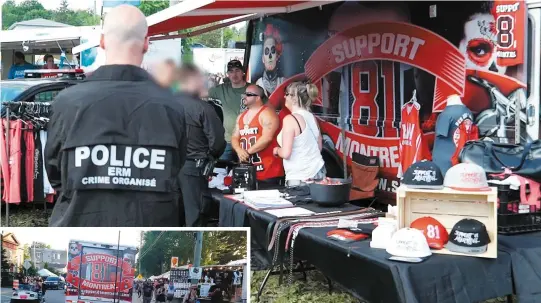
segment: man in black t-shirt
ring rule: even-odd
[[[219,282],[214,285],[210,287],[208,296],[209,295],[211,298],[211,303],[219,303],[223,302],[222,287],[220,282],[219,284]]]
[[[144,286],[143,287],[143,303],[150,303],[151,301],[154,288],[152,284],[149,282],[145,282]]]

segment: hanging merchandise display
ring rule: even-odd
[[[46,202],[52,203],[55,192],[50,183],[44,166],[44,150],[47,139],[46,125],[49,119],[49,112],[50,104],[45,102],[2,102],[2,117],[0,125],[0,153],[1,163],[2,200],[7,203]]]
[[[402,178],[404,171],[408,169],[410,165],[418,161],[431,158],[427,142],[423,137],[420,122],[420,111],[421,105],[417,102],[416,95],[416,91],[414,90],[412,99],[402,107],[400,140],[399,143],[399,151],[400,161],[398,171],[398,178]]]

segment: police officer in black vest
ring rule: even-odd
[[[106,63],[95,71],[82,83],[62,91],[53,103],[45,153],[46,169],[50,180],[59,187],[59,197],[49,222],[49,226],[179,226],[178,209],[178,184],[177,177],[185,161],[186,153],[186,130],[184,109],[181,102],[173,102],[176,97],[168,90],[160,87],[145,70],[140,67],[149,45],[147,20],[138,8],[130,5],[120,5],[110,11],[105,18],[100,45],[105,51]]]
[[[212,170],[214,161],[219,158],[227,146],[224,137],[224,127],[213,106],[208,102],[199,99],[204,89],[204,79],[198,68],[191,64],[184,64],[180,69],[179,77],[182,94],[187,94],[194,98],[182,98],[186,116],[186,124],[188,137],[187,144],[187,160],[181,172],[180,181],[187,227],[206,226],[212,199],[208,186],[208,177]]]

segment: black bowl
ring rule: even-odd
[[[310,189],[310,193],[312,201],[322,206],[340,206],[350,201],[349,200],[352,183],[351,179],[330,178],[330,180],[335,182],[337,181],[341,183],[336,185],[320,184],[313,182],[308,183]]]

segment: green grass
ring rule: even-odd
[[[32,208],[32,203],[22,203],[19,205],[9,205],[9,227],[48,227],[48,220],[52,212],[53,205],[47,202],[47,212],[45,212],[42,201],[35,204],[35,208]],[[5,203],[1,208],[1,217],[2,226],[5,226]]]
[[[321,272],[315,270],[307,273],[307,281],[302,280],[302,274],[294,274],[294,281],[290,286],[287,282],[287,274],[284,275],[284,282],[280,287],[278,284],[279,276],[271,276],[268,281],[259,302],[266,303],[305,303],[309,302],[328,303],[334,303],[338,302],[349,303],[357,303],[361,302],[366,303],[370,303],[367,301],[362,301],[357,299],[351,295],[341,290],[338,285],[333,284],[333,293],[329,294],[326,280]],[[260,285],[264,278],[266,271],[252,271],[251,280],[251,298],[252,302],[256,302],[257,294]],[[505,297],[485,301],[480,303],[502,303],[507,302]],[[513,302],[519,302],[514,298]]]

